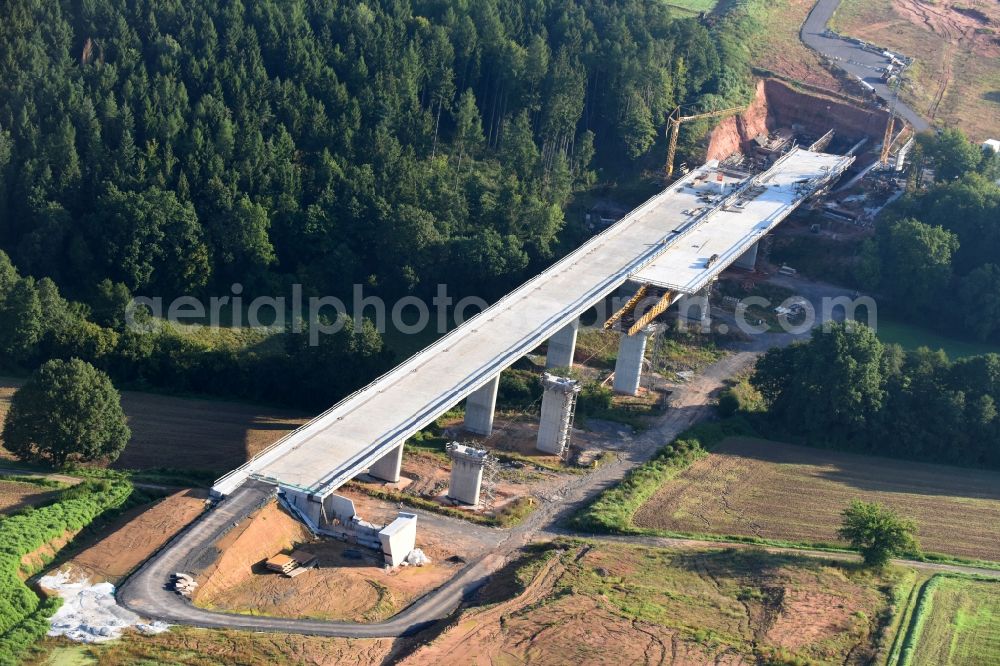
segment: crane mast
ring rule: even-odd
[[[668,117],[668,148],[665,172],[668,182],[673,174],[680,128],[681,124],[688,121],[702,119],[714,118],[731,115],[742,111],[743,107],[738,107],[686,116],[681,116],[679,105]]]
[[[892,97],[889,110],[889,116],[886,126],[879,163],[882,168],[888,167],[889,154],[893,141],[893,136],[896,120],[896,112],[902,75],[898,75],[892,85]]]

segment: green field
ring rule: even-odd
[[[881,315],[878,320],[878,336],[884,343],[896,343],[908,350],[914,350],[920,347],[928,347],[934,350],[943,349],[951,359],[956,359],[990,353],[1000,353],[1000,346],[986,343],[980,343],[956,339],[945,336],[925,328],[904,323]]]
[[[697,14],[701,12],[712,12],[718,4],[718,0],[668,0],[667,5],[673,9],[680,10],[682,13]]]
[[[933,593],[928,614],[917,639],[915,649],[910,663],[916,666],[922,664],[936,664],[954,666],[972,665],[981,666],[1000,664],[1000,581],[982,581],[964,578],[942,577]]]

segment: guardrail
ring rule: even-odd
[[[583,258],[602,242],[623,232],[631,221],[649,209],[654,203],[680,188],[690,180],[697,171],[693,171],[648,199],[615,224],[598,234],[542,272],[505,295],[489,307],[471,318],[430,345],[412,355],[402,363],[346,397],[316,417],[281,438],[256,454],[239,467],[217,479],[213,486],[213,492],[224,495],[232,491],[224,489],[238,478],[234,488],[251,475],[250,468],[263,462],[280,449],[292,438],[313,427],[337,411],[373,389],[410,370],[409,366],[415,358],[441,349],[500,310],[524,292],[533,289],[536,284]],[[624,280],[642,267],[633,265],[614,274],[615,279],[625,273]],[[641,262],[645,254],[636,261]],[[659,251],[666,250],[665,244]]]

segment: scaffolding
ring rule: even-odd
[[[498,458],[491,454],[487,454],[484,459],[483,464],[483,473],[480,497],[480,506],[484,512],[492,511],[495,505],[500,471],[500,463]]]

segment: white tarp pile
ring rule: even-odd
[[[404,563],[413,566],[423,566],[431,563],[430,558],[426,556],[422,550],[418,548],[415,548],[408,554]]]
[[[110,583],[91,583],[88,579],[74,580],[68,572],[61,571],[40,578],[40,586],[58,594],[63,600],[63,606],[50,618],[51,626],[48,636],[64,636],[75,641],[89,643],[103,642],[119,638],[125,629],[134,628],[144,634],[156,634],[167,630],[169,626],[162,622],[144,623],[137,614],[117,605],[114,595],[115,587]]]

